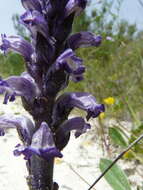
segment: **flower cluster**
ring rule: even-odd
[[[78,48],[92,46],[98,47],[102,41],[101,36],[97,36],[91,32],[85,31],[70,35],[74,18],[78,15],[85,9],[88,0],[21,0],[22,4],[26,11],[20,18],[20,22],[31,32],[30,41],[27,41],[19,36],[11,36],[1,35],[0,40],[0,48],[5,54],[11,50],[21,54],[24,58],[27,71],[21,74],[21,76],[12,76],[6,79],[0,79],[0,94],[4,94],[4,104],[15,100],[16,96],[20,96],[24,107],[33,117],[33,121],[25,117],[19,116],[13,116],[5,115],[0,117],[0,134],[4,136],[5,128],[14,127],[16,128],[23,143],[21,146],[19,143],[14,151],[14,155],[18,156],[23,154],[25,159],[29,160],[33,154],[48,160],[55,157],[62,157],[61,151],[69,141],[70,133],[71,129],[75,131],[75,137],[78,137],[89,129],[90,129],[90,125],[83,118],[79,117],[68,119],[69,114],[74,107],[87,111],[87,121],[92,117],[98,117],[105,109],[103,104],[98,104],[95,99],[91,94],[83,92],[76,92],[66,93],[59,96],[58,93],[65,88],[66,88],[70,80],[77,82],[82,81],[85,70],[85,67],[81,58],[76,56],[75,50]]]

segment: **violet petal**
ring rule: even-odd
[[[80,135],[84,133],[89,129],[91,128],[90,124],[86,123],[85,122],[83,118],[81,117],[77,117],[70,119],[66,121],[61,125],[60,126],[58,129],[57,134],[58,134],[57,137],[59,136],[59,138],[63,138],[61,137],[67,135],[70,131],[75,130],[75,136],[76,138],[80,136]]]
[[[76,56],[74,52],[73,53],[72,49],[68,49],[64,51],[57,59],[55,65],[55,69],[58,70],[62,69],[66,72],[72,76],[73,81],[76,81],[76,76],[82,76],[82,74],[83,74],[85,70],[85,66],[83,64],[83,60],[81,58],[77,57]]]
[[[53,120],[53,124],[57,125],[58,124],[63,121],[66,120],[69,114],[74,107],[84,110],[87,112],[87,120],[91,119],[89,118],[91,117],[95,118],[96,116],[97,118],[100,113],[105,111],[105,108],[103,104],[97,104],[95,97],[88,93],[82,92],[73,92],[71,93],[66,93],[60,96],[56,101],[55,105],[53,109],[53,114],[52,116]]]
[[[20,137],[24,144],[28,144],[27,145],[31,143],[32,136],[35,129],[34,130],[34,125],[32,121],[27,117],[23,116],[18,116],[7,114],[5,115],[0,116],[0,133],[2,134],[7,129],[12,128],[16,128],[18,132]]]
[[[85,8],[87,3],[87,0],[69,0],[65,8],[65,14],[66,16],[74,12],[77,14],[75,15],[79,15]]]
[[[40,33],[47,39],[49,38],[49,31],[47,23],[45,19],[41,13],[35,10],[31,11],[33,10],[29,10],[27,11],[20,17],[23,24],[31,31],[34,38],[36,39],[38,31]]]
[[[5,93],[5,97],[4,102],[6,105],[9,99],[9,101],[13,101],[15,100],[15,96],[22,96],[30,102],[33,102],[36,96],[37,97],[38,97],[40,92],[38,88],[34,82],[34,81],[29,80],[24,77],[13,76],[3,80],[1,78],[0,83],[0,92],[1,94]]]
[[[41,6],[39,0],[21,0],[23,7],[28,10],[28,9],[32,10],[36,10],[40,12],[41,12]]]
[[[30,146],[21,146],[23,145],[16,147],[16,148],[14,152],[15,155],[18,156],[21,154],[24,154],[25,158],[25,159],[29,159],[32,155],[37,155],[47,160],[51,159],[55,157],[62,157],[62,155],[59,150],[55,147],[55,145],[52,133],[46,122],[42,122],[42,123],[40,127],[34,134],[32,138],[32,142]]]
[[[94,46],[98,47],[101,43],[102,39],[102,37],[98,35],[97,36],[90,32],[81,32],[71,35],[67,41],[68,46],[73,50],[74,50],[81,47],[85,47]]]
[[[29,42],[25,40],[20,37],[16,36],[11,36],[7,37],[6,35],[1,35],[0,40],[0,49],[5,52],[10,51],[8,50],[13,50],[21,54],[26,60],[26,61],[30,61],[31,60],[31,56],[34,51],[32,46]]]

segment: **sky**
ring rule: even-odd
[[[1,0],[0,7],[0,33],[5,33],[9,35],[12,35],[16,33],[13,27],[13,24],[11,19],[13,14],[18,13],[18,14],[22,14],[24,11],[23,6],[22,8],[21,1],[19,0]],[[127,19],[130,23],[134,23],[136,22],[139,29],[143,29],[143,7],[141,7],[138,1],[139,0],[124,0],[124,1],[121,8],[120,14],[120,18],[122,18]],[[92,0],[95,1],[97,0]]]

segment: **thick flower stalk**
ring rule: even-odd
[[[23,106],[28,113],[33,116],[33,121],[26,117],[22,116],[12,116],[6,115],[0,116],[0,135],[3,136],[6,128],[16,128],[22,143],[15,146],[14,155],[17,156],[23,155],[27,163],[27,167],[29,174],[27,181],[30,190],[58,190],[58,184],[53,181],[53,172],[54,158],[63,156],[61,151],[67,144],[70,138],[70,132],[74,129],[76,138],[86,132],[91,127],[87,122],[91,117],[95,118],[99,116],[100,113],[105,111],[104,105],[97,103],[95,98],[91,94],[83,92],[70,92],[59,96],[59,92],[68,86],[69,81],[79,82],[83,79],[83,75],[85,71],[85,67],[81,58],[76,56],[75,50],[78,48],[92,46],[98,47],[101,42],[101,37],[86,31],[70,35],[74,18],[80,14],[85,8],[88,0],[21,0],[22,4],[26,11],[20,18],[20,23],[24,24],[31,33],[31,41],[29,42],[18,36],[11,36],[1,35],[0,42],[0,48],[5,54],[12,50],[22,55],[25,59],[26,71],[19,76],[12,76],[6,79],[0,78],[0,94],[4,94],[4,99],[3,103],[6,104],[10,101],[14,101],[20,95]],[[87,112],[86,120],[81,117],[77,117],[70,119],[67,118],[74,106]]]

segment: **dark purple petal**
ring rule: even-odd
[[[29,159],[33,154],[35,154],[47,160],[48,160],[55,157],[62,157],[62,155],[59,150],[55,147],[55,145],[52,133],[46,122],[42,122],[41,126],[40,127],[34,134],[32,138],[32,142],[30,146],[21,146],[19,145],[17,146],[15,151],[14,152],[15,155],[18,156],[21,154],[24,154],[25,158],[25,159]]]
[[[4,136],[5,134],[5,132],[3,128],[0,128],[0,136]]]
[[[57,59],[55,65],[55,69],[58,70],[62,69],[66,71],[67,73],[71,75],[73,80],[76,81],[76,76],[79,77],[83,75],[81,74],[83,74],[85,70],[85,66],[83,64],[83,60],[81,58],[77,57],[76,56],[74,52],[73,53],[72,49],[68,49],[64,51]]]
[[[60,43],[64,43],[64,42],[68,37],[71,32],[74,18],[74,13],[71,14],[65,18],[62,17],[61,19],[61,15],[56,17],[56,21],[52,22],[51,23],[51,32],[53,36],[57,41],[58,46],[60,47],[62,44]]]
[[[34,80],[28,72],[23,72],[21,75],[21,77],[23,77],[27,79],[29,81],[33,83],[35,83]]]
[[[0,83],[0,92],[1,94],[5,93],[5,97],[4,101],[5,105],[8,101],[13,101],[15,100],[15,96],[20,96],[25,97],[26,100],[30,102],[33,102],[35,98],[39,96],[39,92],[40,93],[38,88],[34,82],[34,81],[29,80],[24,77],[13,76],[3,80],[1,78]]]
[[[56,132],[56,137],[55,135],[56,143],[56,148],[57,146],[59,150],[61,150],[66,146],[69,141],[70,137],[70,131],[75,130],[75,136],[76,138],[80,136],[80,135],[84,133],[89,129],[91,128],[90,124],[86,123],[85,123],[84,119],[80,117],[75,117],[77,118],[73,118],[66,121],[59,126]]]
[[[15,148],[16,148],[13,152],[15,157],[16,156],[20,156],[22,153],[24,155],[24,159],[26,160],[30,159],[30,158],[32,155],[32,153],[28,147],[23,145],[18,144],[18,146],[17,144]]]
[[[94,46],[98,47],[101,44],[102,38],[101,36],[97,36],[90,32],[81,32],[71,35],[67,41],[69,47],[73,50],[74,50],[81,47],[85,47]]]
[[[28,10],[28,9],[32,10],[36,10],[40,12],[42,11],[41,8],[41,6],[39,0],[21,0],[23,7]]]
[[[79,15],[85,8],[87,3],[87,0],[69,0],[66,6],[65,11],[66,16],[69,15],[74,12],[77,14],[75,15]]]
[[[62,1],[56,0],[49,0],[50,3],[52,7],[53,10],[54,8],[54,11],[61,12],[63,12],[63,10],[68,2],[70,0],[60,0]]]
[[[32,60],[31,59],[31,57],[34,51],[32,46],[29,42],[25,40],[20,37],[16,36],[11,36],[7,37],[6,35],[1,35],[0,42],[0,49],[5,52],[10,51],[8,50],[13,50],[19,53],[28,61]]]
[[[31,31],[34,38],[36,39],[38,31],[40,33],[47,39],[49,38],[49,32],[48,25],[45,19],[41,13],[35,10],[33,11],[29,10],[26,12],[20,17],[23,24]]]
[[[80,136],[80,135],[84,133],[89,129],[91,128],[90,124],[86,123],[85,122],[83,118],[81,117],[77,117],[70,119],[64,122],[58,129],[57,134],[59,135],[56,135],[60,137],[58,138],[63,138],[61,137],[67,135],[70,131],[75,130],[75,136],[76,138]]]
[[[14,101],[15,99],[15,94],[16,96],[15,91],[12,90],[7,82],[8,81],[5,81],[1,79],[0,80],[0,94],[4,94],[4,99],[3,104],[7,104],[8,101]]]
[[[92,117],[94,118],[98,116],[100,113],[105,111],[105,108],[103,104],[97,104],[95,97],[88,93],[82,92],[75,92],[71,93],[66,93],[60,96],[57,100],[54,107],[53,112],[53,117],[52,115],[53,120],[53,124],[56,125],[65,120],[66,119],[73,108],[76,107],[86,111],[87,113],[87,120],[89,120],[91,116]]]
[[[4,115],[0,116],[0,137],[3,133],[4,134],[5,129],[14,128],[16,128],[22,141],[24,142],[22,143],[29,145],[31,142],[32,136],[34,132],[35,128],[34,130],[34,125],[32,121],[28,118],[24,116],[20,116],[10,115],[6,114],[8,115]]]
[[[61,69],[59,70],[56,69],[55,64],[53,64],[48,71],[46,76],[45,85],[46,83],[45,89],[45,93],[50,96],[55,97],[60,90],[62,90],[67,87],[69,80],[69,74],[68,74]]]

